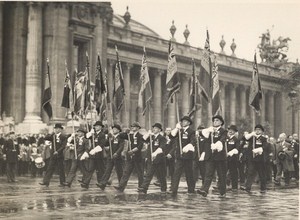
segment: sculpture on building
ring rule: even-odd
[[[258,46],[262,62],[273,64],[278,67],[285,63],[288,61],[286,53],[287,53],[289,48],[288,43],[291,39],[288,37],[283,37],[281,36],[271,42],[271,38],[269,29],[267,32],[262,34],[260,37],[261,38],[261,42]]]

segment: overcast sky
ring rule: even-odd
[[[147,26],[156,32],[163,38],[169,40],[171,35],[169,30],[174,19],[177,30],[175,36],[177,42],[184,43],[184,38],[183,34],[186,23],[190,32],[190,36],[188,40],[192,46],[203,48],[206,36],[206,28],[210,32],[211,49],[218,53],[221,50],[219,44],[222,34],[226,42],[225,50],[226,54],[231,55],[230,46],[234,37],[237,47],[235,53],[237,57],[246,59],[252,61],[254,52],[260,42],[259,36],[269,28],[271,35],[271,41],[278,38],[279,36],[290,37],[292,41],[289,42],[290,47],[287,54],[290,61],[295,62],[298,57],[300,59],[300,0],[286,0],[282,1],[278,0],[221,0],[111,0],[112,6],[114,13],[122,15],[126,12],[126,6],[129,6],[129,10],[131,18]]]

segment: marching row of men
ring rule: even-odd
[[[118,185],[114,186],[116,190],[123,192],[134,169],[138,177],[138,192],[146,193],[154,174],[156,174],[162,194],[167,192],[167,166],[169,166],[171,177],[171,183],[170,192],[175,196],[178,191],[179,181],[184,171],[189,193],[195,193],[195,187],[199,172],[202,178],[202,187],[196,192],[206,197],[216,172],[218,183],[217,189],[221,197],[225,197],[229,174],[233,192],[238,189],[238,178],[242,182],[241,174],[247,166],[247,176],[245,184],[240,188],[249,192],[258,172],[261,193],[265,193],[267,182],[267,168],[270,144],[263,134],[264,128],[259,123],[253,132],[244,134],[241,142],[237,137],[237,127],[233,124],[227,129],[223,128],[224,120],[219,114],[212,118],[212,126],[207,128],[199,126],[196,132],[191,126],[193,122],[187,115],[183,117],[174,129],[167,129],[164,135],[161,123],[155,123],[148,132],[140,132],[141,127],[138,122],[132,123],[130,128],[122,132],[121,126],[116,123],[108,133],[104,132],[104,125],[98,120],[89,132],[82,128],[77,129],[76,133],[68,137],[62,133],[63,129],[62,124],[55,124],[54,133],[45,137],[45,145],[50,147],[52,153],[46,172],[41,185],[49,186],[53,174],[57,166],[61,186],[71,186],[79,168],[82,173],[82,179],[78,180],[83,188],[88,188],[94,172],[96,171],[98,187],[105,191],[114,167],[117,174]],[[276,163],[277,173],[275,184],[279,185],[283,171],[286,183],[290,180],[289,172],[294,170],[298,173],[298,164],[299,144],[294,140],[290,145],[286,140],[286,135],[280,134],[277,150],[274,154]],[[146,175],[144,178],[144,159],[142,155],[142,150],[147,145]],[[8,141],[5,150],[14,149],[13,141]],[[66,166],[64,158],[67,154],[70,159]],[[122,156],[125,151],[125,164]],[[291,168],[290,160],[295,162]],[[64,167],[68,167],[67,172]]]

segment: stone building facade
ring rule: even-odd
[[[115,45],[117,44],[123,71],[126,95],[125,102],[126,108],[118,118],[125,127],[131,122],[137,120],[144,126],[149,127],[148,121],[137,108],[138,92],[138,81],[140,73],[142,55],[144,45],[147,50],[149,73],[153,92],[152,107],[152,122],[163,122],[165,126],[174,127],[177,121],[175,105],[170,103],[166,108],[163,98],[164,94],[167,63],[168,40],[162,38],[152,30],[138,22],[131,19],[128,12],[123,16],[114,14],[110,3],[81,3],[77,2],[69,3],[58,3],[0,2],[0,106],[1,113],[13,117],[16,131],[21,132],[36,132],[50,124],[57,122],[66,123],[66,111],[61,105],[65,73],[65,61],[72,76],[75,70],[85,70],[85,55],[87,50],[90,58],[90,71],[93,82],[95,74],[97,54],[100,53],[103,67],[107,69],[109,85],[112,85],[112,74],[116,61]],[[252,61],[237,58],[233,51],[233,55],[227,55],[221,51],[218,55],[221,102],[225,119],[227,125],[236,123],[242,118],[249,118],[253,113],[248,104],[249,91],[252,74]],[[290,104],[287,94],[282,90],[280,75],[280,70],[271,66],[261,64],[258,66],[263,90],[262,109],[260,116],[256,116],[256,121],[263,124],[269,122],[272,135],[278,135],[281,131],[291,132],[292,114],[287,108]],[[202,49],[190,46],[187,39],[184,43],[175,42],[175,49],[181,83],[179,98],[180,116],[189,113],[189,98],[190,87],[189,83],[192,72],[191,57],[195,59],[197,69],[199,71]],[[52,95],[53,118],[50,122],[41,107],[41,99],[46,73],[46,58],[50,60],[50,67]],[[207,105],[203,100],[201,109],[196,112],[197,124],[209,124]]]

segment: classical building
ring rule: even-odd
[[[137,21],[132,20],[128,11],[122,16],[114,14],[110,3],[81,3],[77,2],[67,3],[58,3],[0,2],[0,107],[1,113],[13,118],[16,132],[36,132],[48,125],[57,122],[66,123],[66,111],[61,105],[65,74],[65,60],[69,70],[73,74],[75,69],[84,70],[86,50],[90,58],[90,70],[93,81],[95,76],[97,54],[100,53],[103,67],[107,69],[108,77],[108,83],[112,85],[112,74],[116,61],[115,45],[117,45],[123,70],[126,95],[125,105],[126,109],[120,114],[119,119],[125,127],[131,122],[137,120],[144,126],[149,126],[148,121],[137,108],[138,86],[143,49],[144,45],[147,50],[149,72],[153,93],[152,108],[152,122],[163,122],[165,126],[174,127],[177,121],[175,105],[171,104],[166,107],[163,98],[165,91],[165,85],[167,62],[168,40],[164,39],[152,30]],[[248,104],[248,99],[253,67],[252,61],[237,58],[234,53],[235,43],[231,45],[232,55],[226,55],[223,50],[224,40],[220,45],[222,49],[218,55],[221,102],[226,125],[238,123],[239,119],[250,118],[253,113]],[[258,65],[263,90],[262,109],[260,116],[256,116],[256,122],[264,123],[269,122],[271,135],[277,135],[282,131],[291,132],[292,117],[291,110],[287,108],[290,104],[287,94],[282,90],[280,70],[269,65]],[[188,42],[189,32],[187,28],[184,33],[186,41],[182,43],[176,41],[175,48],[181,83],[179,98],[180,115],[188,114],[189,110],[189,96],[190,88],[189,81],[192,74],[191,57],[195,59],[197,69],[200,68],[202,49],[190,46]],[[50,67],[52,95],[53,118],[50,122],[41,107],[41,98],[47,69],[46,58],[50,60]],[[209,123],[207,105],[203,100],[202,107],[196,113],[197,125],[201,123],[205,125]],[[174,39],[175,30],[173,25],[170,29]]]

